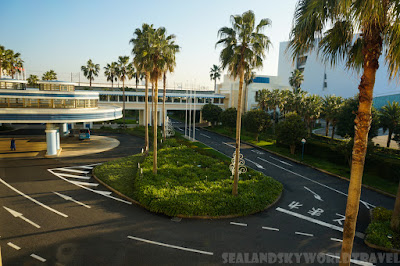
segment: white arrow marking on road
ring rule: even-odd
[[[259,169],[264,169],[264,167],[257,163],[252,161],[253,160],[245,159],[248,161],[256,165],[256,167],[261,168]]]
[[[360,200],[360,201],[367,209],[371,209],[371,207],[374,208],[375,206],[364,201]]]
[[[321,197],[316,193],[309,189],[308,187],[304,186],[304,188],[313,194],[315,199],[320,200],[318,201],[323,201]]]
[[[263,155],[264,153],[260,151],[256,150],[250,150],[253,152],[260,155]]]
[[[224,144],[230,147],[234,148],[236,147],[232,145],[224,142],[221,142]]]
[[[284,161],[278,159],[271,156],[270,157],[270,158],[280,162],[284,164],[290,166],[294,166]]]
[[[200,135],[205,136],[203,137],[212,138],[210,136],[200,133]]]
[[[19,218],[29,223],[37,228],[40,228],[40,226],[32,221],[24,217],[22,213],[17,212],[11,209],[4,206],[2,207],[5,209],[12,215],[16,218]]]
[[[74,202],[78,204],[87,208],[91,208],[91,207],[83,203],[73,199],[72,197],[56,192],[52,192],[55,194],[59,196],[65,200]]]

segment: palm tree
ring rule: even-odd
[[[320,96],[313,94],[315,95],[311,95],[304,98],[303,103],[301,106],[301,114],[303,117],[309,131],[308,132],[308,137],[311,137],[313,127],[315,120],[319,118],[321,111],[322,105],[322,101]]]
[[[0,45],[0,78],[2,78],[3,71],[4,69],[3,70],[4,61],[6,60],[5,56],[5,52],[6,50],[4,46]]]
[[[289,76],[289,83],[292,88],[294,93],[297,93],[299,90],[301,85],[304,80],[304,76],[302,72],[299,69],[295,69],[291,74],[292,74],[290,78]]]
[[[37,75],[30,75],[27,80],[28,81],[28,85],[32,86],[36,86],[39,79]]]
[[[221,76],[221,68],[218,66],[214,64],[212,68],[210,70],[210,79],[213,80],[214,80],[214,92],[216,92],[216,83],[217,79],[219,80]]]
[[[93,81],[95,76],[97,77],[100,70],[100,65],[98,64],[94,64],[91,59],[89,59],[86,66],[81,66],[81,71],[83,71],[84,75],[88,80],[89,78],[90,85],[90,89]]]
[[[145,78],[145,146],[146,154],[149,150],[149,142],[148,121],[149,117],[148,98],[148,89],[149,81],[150,77],[151,65],[150,59],[148,51],[150,50],[151,41],[151,37],[154,31],[153,25],[144,24],[142,24],[142,29],[137,28],[134,33],[134,37],[129,41],[133,46],[132,53],[134,57],[133,62],[137,71],[144,74]]]
[[[220,57],[221,65],[223,69],[227,68],[230,75],[235,79],[239,77],[239,91],[236,127],[236,148],[235,155],[234,178],[232,193],[234,195],[238,194],[239,166],[240,140],[242,104],[243,87],[245,72],[246,69],[253,69],[262,67],[265,51],[269,49],[270,39],[261,32],[272,23],[269,19],[262,19],[259,24],[255,26],[255,14],[251,10],[239,15],[231,16],[231,20],[232,28],[226,27],[220,28],[218,35],[220,39],[216,44],[224,47],[221,52]]]
[[[111,81],[112,85],[112,89],[113,87],[113,82],[117,80],[117,64],[116,62],[112,62],[111,64],[108,63],[104,69],[105,70],[104,73],[107,79],[107,81]]]
[[[400,19],[398,15],[398,1],[392,0],[377,1],[373,0],[343,0],[335,1],[305,0],[299,2],[295,11],[293,28],[291,32],[288,49],[292,51],[292,59],[315,48],[320,52],[322,59],[334,65],[340,60],[345,60],[349,68],[353,68],[363,72],[359,86],[359,104],[355,122],[355,133],[350,180],[343,232],[343,239],[340,262],[341,265],[349,265],[353,243],[358,212],[368,135],[371,123],[371,111],[376,72],[379,67],[378,61],[383,51],[383,42],[385,42],[385,60],[388,66],[390,78],[394,78],[398,73],[400,65]],[[319,41],[315,40],[318,36],[322,38]],[[360,33],[355,35],[355,31]]]
[[[322,115],[326,122],[325,135],[328,136],[329,132],[329,126],[332,125],[332,139],[333,139],[335,128],[337,122],[338,112],[343,102],[343,98],[339,96],[331,95],[327,95],[323,100],[322,111]]]
[[[382,129],[383,127],[384,133],[387,129],[388,131],[387,147],[389,148],[392,137],[392,135],[394,131],[400,124],[400,106],[398,102],[393,101],[392,103],[388,102],[388,104],[382,107],[380,111],[379,110],[380,122]]]
[[[132,64],[129,63],[129,56],[119,56],[117,70],[117,74],[118,78],[122,81],[123,85],[123,124],[124,128],[126,127],[125,120],[125,100],[126,102],[125,95],[125,88],[124,83],[126,78],[128,78],[128,73],[129,69],[133,67]]]
[[[255,72],[252,71],[252,69],[247,69],[245,70],[244,79],[244,88],[243,99],[244,105],[243,103],[243,108],[242,112],[246,112],[247,110],[248,99],[247,98],[248,87],[253,81],[255,77]]]
[[[42,80],[57,80],[57,75],[54,70],[50,70],[46,72],[42,75]]]

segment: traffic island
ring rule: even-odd
[[[206,146],[199,143],[190,142],[181,138],[173,138],[166,141],[158,151],[158,172],[155,176],[152,171],[153,163],[153,156],[151,152],[146,158],[142,154],[130,156],[106,163],[96,167],[94,171],[95,176],[111,187],[117,190],[150,211],[167,215],[188,218],[223,218],[249,215],[264,210],[275,203],[280,197],[283,187],[281,183],[250,168],[246,173],[240,175],[238,196],[232,196],[232,188],[233,182],[229,168],[230,159]]]

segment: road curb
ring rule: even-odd
[[[305,163],[278,153],[267,149],[256,145],[245,141],[241,141],[241,142],[250,146],[264,150],[277,156],[279,156],[286,159],[301,165],[307,166],[313,169],[317,170],[321,172],[338,178],[344,180],[348,182],[350,181],[350,179],[327,171],[311,165]],[[368,185],[362,184],[363,187],[371,190],[384,195],[392,198],[396,198],[396,195],[391,194],[389,193],[370,186]],[[229,136],[212,131],[205,128],[201,128],[209,132],[211,132],[231,139],[235,140]]]
[[[379,246],[371,243],[366,240],[364,240],[364,243],[368,246],[374,249],[380,250],[383,251],[392,253],[396,253],[400,254],[400,250],[396,249],[388,248]]]

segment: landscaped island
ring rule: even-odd
[[[147,209],[153,212],[162,213],[171,216],[183,216],[187,217],[200,216],[214,217],[219,216],[239,216],[252,214],[263,210],[273,203],[280,197],[282,190],[282,184],[271,178],[251,169],[246,173],[240,176],[238,196],[232,196],[232,186],[233,182],[229,168],[230,159],[200,143],[193,143],[180,138],[173,138],[166,141],[158,152],[158,172],[155,176],[152,171],[153,157],[151,153],[146,157],[140,154],[108,162],[95,168],[94,174],[107,184],[129,197],[137,201]]]

